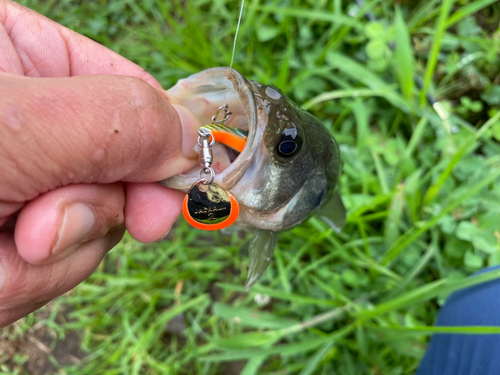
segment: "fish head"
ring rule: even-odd
[[[280,89],[249,80],[233,69],[223,68],[214,68],[199,73],[180,81],[166,93],[171,101],[189,109],[200,122],[200,126],[210,124],[212,117],[222,104],[227,104],[232,114],[225,124],[249,132],[245,147],[238,155],[228,156],[223,147],[215,151],[213,166],[216,172],[215,182],[234,196],[240,207],[239,221],[264,230],[278,231],[290,228],[305,220],[331,197],[336,187],[342,167],[342,163],[338,145],[328,129],[316,118],[293,103]],[[160,182],[163,185],[186,192],[196,180],[200,166],[191,171]]]

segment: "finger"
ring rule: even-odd
[[[86,279],[95,270],[106,253],[119,242],[124,232],[123,228],[110,232],[105,236],[99,239],[93,240],[81,246],[79,250],[54,263],[39,265],[34,265],[26,262],[16,251],[14,240],[10,235],[0,232],[0,327],[7,325],[35,310],[48,301],[68,291]]]
[[[163,238],[167,235],[176,219],[180,215],[182,202],[184,198],[185,194],[153,183],[148,184],[134,183],[128,183],[126,189],[126,208],[125,225],[130,234],[137,240],[144,243],[148,243],[157,241]]]
[[[163,93],[137,78],[117,76],[91,76],[67,78],[32,79],[0,73],[0,123],[0,158],[5,161],[0,179],[0,200],[13,201],[29,200],[37,196],[40,191],[48,191],[60,186],[72,183],[108,183],[118,181],[133,181],[148,182],[157,181],[189,170],[197,163],[196,159],[188,159],[185,155],[192,156],[192,147],[196,142],[198,124],[185,114],[189,112],[178,105],[176,111],[164,98]],[[11,196],[1,196],[9,191]]]
[[[27,204],[20,212],[15,229],[15,241],[19,255],[26,261],[33,264],[38,264],[52,262],[61,259],[77,249],[87,242],[104,236],[110,231],[123,226],[124,220],[125,197],[123,185],[119,183],[104,185],[73,185],[57,189],[43,195]]]
[[[161,88],[158,82],[142,68],[103,46],[67,28],[62,26],[31,10],[11,1],[0,1],[0,51],[0,71],[9,72],[34,77],[57,77],[83,75],[105,74],[133,76],[142,79],[154,87]]]

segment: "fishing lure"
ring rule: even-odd
[[[199,134],[198,143],[201,149],[200,157],[203,167],[198,174],[198,180],[192,185],[183,202],[183,214],[188,223],[199,229],[206,230],[218,230],[226,228],[232,224],[237,220],[239,212],[239,205],[235,198],[229,193],[218,185],[213,182],[215,175],[215,171],[211,166],[213,159],[212,147],[218,142],[232,148],[240,153],[244,149],[246,141],[246,135],[244,131],[226,126],[223,123],[228,120],[231,115],[227,105],[222,105],[212,119],[212,124],[201,127],[197,134]],[[225,110],[225,117],[221,120],[217,119],[221,110]],[[204,173],[208,177],[203,177]]]

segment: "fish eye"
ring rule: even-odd
[[[289,158],[295,155],[300,151],[302,144],[302,139],[297,133],[296,127],[289,129],[285,129],[282,134],[278,142],[276,151],[278,155],[285,158]]]

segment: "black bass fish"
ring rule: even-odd
[[[256,283],[271,261],[276,241],[276,232],[292,228],[305,220],[321,208],[323,217],[328,224],[338,230],[343,227],[345,220],[345,210],[339,195],[335,191],[342,168],[342,162],[338,144],[325,126],[316,118],[296,105],[277,88],[246,79],[234,69],[222,68],[212,68],[181,80],[167,92],[171,102],[182,105],[190,110],[200,122],[200,127],[211,123],[211,119],[221,104],[227,104],[232,114],[224,125],[236,129],[246,137],[243,149],[239,152],[218,143],[214,149],[214,161],[212,165],[216,173],[214,182],[232,195],[239,204],[240,210],[237,222],[240,226],[256,228],[253,237],[248,244],[250,264],[246,285],[247,289]],[[197,180],[200,166],[191,171],[159,182],[167,187],[187,192]]]

